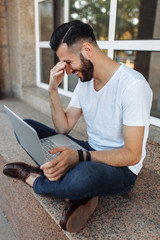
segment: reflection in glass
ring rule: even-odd
[[[64,19],[64,0],[47,0],[45,1],[39,2],[38,6],[39,10],[39,33],[40,41],[47,41],[49,42],[51,35],[54,29],[56,29],[59,25],[63,23]],[[41,82],[49,84],[49,79],[50,69],[56,64],[58,60],[55,53],[49,48],[42,48],[40,49],[41,63]],[[59,86],[63,88],[63,83]]]
[[[152,89],[153,93],[153,100],[151,112],[151,115],[160,118],[160,73],[159,68],[160,56],[160,52],[139,51],[138,51],[115,51],[114,59],[119,62],[123,63],[129,67],[134,69],[142,73],[149,83]]]
[[[68,75],[68,90],[72,92],[73,92],[78,82],[78,78],[75,74],[72,74]]]
[[[49,82],[49,76],[51,68],[53,68],[54,64],[54,59],[53,52],[49,49],[45,48],[41,48],[40,52],[41,54],[41,82],[46,83],[48,84]]]
[[[41,82],[44,83],[49,84],[49,81],[50,71],[53,67],[55,64],[55,53],[50,49],[46,48],[42,48],[40,49],[41,65]],[[63,87],[63,83],[58,87]]]
[[[106,49],[102,49],[104,50],[100,50],[106,55],[108,55],[108,50]]]
[[[115,51],[114,54],[114,58],[117,62],[122,63],[129,67],[133,69],[135,68],[135,61],[136,55],[135,57],[136,52],[135,51],[127,50],[129,51],[125,50],[127,51]]]
[[[115,36],[116,40],[133,39],[160,39],[159,20],[160,22],[160,13],[157,6],[159,2],[159,0],[148,0],[150,1],[142,0],[134,0],[130,1],[126,0],[118,0],[117,12],[116,27],[116,34]]]
[[[69,9],[70,13],[70,21],[75,20],[81,20],[84,22],[89,24],[93,27],[95,35],[97,40],[107,40],[108,38],[109,15],[110,7],[110,0],[100,0],[102,1],[96,0],[91,1],[89,0],[71,0],[69,1],[70,5]]]
[[[51,34],[53,31],[53,7],[52,0],[48,0],[46,1],[40,2],[38,6],[39,6],[39,27],[40,25],[39,33],[40,41],[46,41],[50,39]]]
[[[54,29],[55,29],[61,24],[64,22],[64,12],[63,14],[64,8],[64,0],[48,0],[40,2],[39,3],[38,5],[39,9],[39,35],[40,41],[49,41],[52,33]]]

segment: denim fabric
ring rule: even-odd
[[[36,194],[51,194],[58,197],[62,198],[66,198],[76,200],[96,196],[103,196],[107,195],[120,194],[122,195],[129,191],[133,186],[136,180],[137,176],[128,169],[128,167],[113,167],[106,164],[90,161],[92,162],[82,162],[71,169],[60,179],[57,181],[51,181],[44,176],[40,176],[35,180],[33,188]],[[25,119],[26,122],[36,130],[38,135],[40,139],[43,138],[54,135],[56,134],[55,130],[33,120]],[[87,141],[83,141],[75,139],[69,136],[69,137],[80,145],[88,150],[92,151],[95,150],[91,148]]]

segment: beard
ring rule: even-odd
[[[83,82],[87,82],[90,81],[93,77],[94,66],[93,65],[91,61],[86,59],[80,52],[80,55],[81,65],[80,72],[81,72],[83,77],[81,80],[81,78],[79,79]]]

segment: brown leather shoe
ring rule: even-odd
[[[90,216],[94,211],[96,208],[98,204],[98,197],[92,197],[94,198],[90,198],[79,200],[70,200],[67,202],[63,212],[62,215],[60,222],[60,225],[63,230],[68,231],[72,233],[75,232],[79,232],[85,225],[87,221]]]
[[[9,163],[4,166],[3,170],[3,174],[7,175],[6,176],[18,179],[24,182],[25,182],[26,178],[29,177],[30,173],[36,173],[42,175],[43,175],[43,171],[38,167],[34,167],[26,164],[22,162],[12,162],[14,163]]]

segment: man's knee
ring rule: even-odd
[[[74,168],[74,169],[70,171],[64,179],[66,181],[67,185],[66,187],[69,194],[70,193],[76,200],[76,198],[79,199],[84,198],[91,197],[94,190],[99,185],[100,179],[100,174],[97,173],[97,171],[95,164],[93,164],[90,162],[83,162],[85,163],[81,163]]]

